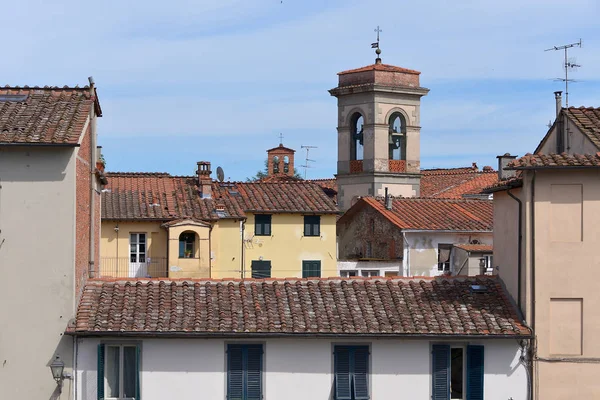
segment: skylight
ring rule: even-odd
[[[22,102],[26,100],[28,96],[26,95],[16,95],[4,94],[0,94],[0,102]]]

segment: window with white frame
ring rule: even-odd
[[[378,270],[361,270],[361,276],[366,277],[373,277],[380,276],[380,271]]]
[[[140,347],[135,344],[112,344],[108,343],[98,345],[98,399],[139,400],[140,398],[139,376],[140,368]]]
[[[357,276],[357,271],[355,270],[341,270],[340,272],[340,276],[345,278]]]

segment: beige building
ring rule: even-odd
[[[420,86],[419,79],[420,72],[384,64],[378,56],[375,64],[339,73],[339,82],[337,87],[330,90],[330,94],[338,98],[338,162],[337,169],[338,203],[342,211],[349,209],[358,196],[383,196],[386,187],[391,195],[409,197],[419,196],[420,160],[420,99],[430,91]]]
[[[49,366],[58,356],[65,366],[65,374],[71,374],[76,343],[64,333],[75,314],[77,300],[88,277],[93,274],[98,258],[97,238],[99,234],[99,182],[104,179],[96,163],[96,118],[102,115],[94,86],[83,88],[0,88],[0,267],[4,284],[0,294],[0,399],[73,399],[73,379],[65,379],[60,385],[53,380]]]
[[[598,229],[600,225],[600,158],[595,150],[592,155],[554,154],[529,154],[517,160],[510,156],[500,156],[500,166],[509,166],[504,170],[500,169],[503,179],[488,190],[494,195],[494,266],[535,335],[529,350],[532,370],[534,399],[597,398],[600,391],[600,345],[597,340],[600,330],[596,311],[600,305],[600,295],[593,277],[594,268],[600,262],[597,251],[600,244]],[[561,138],[569,137],[570,149],[586,150],[591,144],[581,144],[600,139],[600,109],[561,109],[558,118],[573,124],[569,133]],[[556,142],[558,120],[537,149],[560,147]],[[574,115],[587,118],[589,123],[582,125],[583,129],[575,129]]]

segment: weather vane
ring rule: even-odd
[[[376,48],[375,53],[376,51],[377,57],[376,62],[381,62],[380,56],[381,52],[379,45],[380,39],[379,35],[382,31],[378,25],[377,28],[374,30],[377,34],[377,41],[371,44],[372,49],[373,48]]]

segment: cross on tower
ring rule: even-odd
[[[377,28],[373,31],[377,32],[377,42],[378,44],[380,39],[379,37],[379,33],[382,32],[382,31],[378,25]]]
[[[381,63],[381,61],[380,57],[381,51],[379,45],[380,38],[379,35],[382,31],[378,25],[377,28],[374,30],[377,34],[377,41],[371,44],[371,47],[376,49],[375,51],[377,55],[376,63]]]
[[[282,133],[279,134],[280,144],[282,144],[283,138],[284,137]]]

